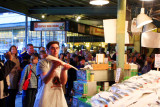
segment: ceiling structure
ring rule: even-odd
[[[82,23],[98,26],[98,25],[102,25],[103,18],[104,19],[109,19],[116,18],[117,16],[117,10],[118,0],[109,0],[110,2],[109,4],[102,6],[97,6],[89,4],[89,1],[91,0],[0,0],[0,13],[8,11],[17,12],[21,14],[25,14],[32,17],[45,21],[49,21],[66,20],[74,20],[75,22],[75,18],[80,15],[82,17],[80,21]],[[142,2],[139,0],[127,0],[127,13],[126,18],[130,20],[134,17],[135,17],[140,13],[140,9],[142,6]],[[160,0],[153,0],[153,3],[152,1],[148,2],[144,2],[144,6],[147,11],[146,12],[158,20],[160,20]],[[44,19],[40,16],[45,15],[45,17]]]

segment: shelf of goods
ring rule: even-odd
[[[92,97],[88,102],[90,101],[92,107],[106,107],[104,106],[113,107],[160,107],[160,72],[151,70],[151,71],[147,73],[140,76],[134,76],[120,83],[114,84],[112,85],[108,91],[106,91],[100,92]]]
[[[85,107],[90,107],[91,105],[91,96],[93,96],[99,92],[101,87],[101,90],[108,90],[109,86],[109,82],[113,82],[115,79],[114,80],[115,70],[115,64],[111,65],[113,64],[111,62],[107,64],[96,64],[92,65],[93,69],[94,70],[88,69],[82,69],[77,71],[77,81],[74,81],[73,87],[74,89],[74,94],[72,102],[72,106],[74,107],[78,107],[83,105]],[[127,79],[131,77],[131,76],[135,76],[137,73],[137,66],[133,64],[134,65],[129,64],[125,64],[125,71],[126,69],[125,75],[125,79]],[[103,86],[101,83],[102,86],[97,86],[98,82],[103,82]]]
[[[93,96],[99,92],[98,89],[99,91],[99,86],[97,86],[97,81],[114,81],[114,71],[108,70],[82,70],[82,69],[77,71],[77,81],[74,81],[73,87],[74,89],[74,94],[72,102],[72,106],[75,107],[83,106],[84,107],[91,107],[90,99],[92,95]],[[94,72],[94,77],[92,77],[92,75]]]

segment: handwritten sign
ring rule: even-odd
[[[155,54],[155,68],[160,68],[160,54]]]
[[[116,75],[115,82],[119,82],[120,76],[122,69],[121,68],[117,68]]]

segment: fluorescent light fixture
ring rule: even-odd
[[[90,4],[95,5],[104,5],[109,3],[109,1],[107,0],[90,0]]]
[[[137,17],[137,28],[139,28],[143,26],[152,22],[153,22],[152,18],[151,18],[145,14],[144,13],[144,8],[141,8],[141,12]]]
[[[147,32],[157,29],[157,27],[152,23],[150,23],[146,25],[143,27],[143,33],[146,32]]]
[[[142,1],[154,1],[152,0],[139,0]]]

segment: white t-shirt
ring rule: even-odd
[[[62,67],[63,66],[61,66],[57,68],[55,73],[54,74],[53,80],[52,78],[46,85],[43,81],[42,83],[38,90],[38,93],[37,93],[34,105],[34,107],[67,107],[67,105],[64,95],[63,91],[62,86],[60,83],[60,75]],[[44,72],[49,72],[49,71],[51,68],[52,62],[47,61],[49,60],[43,59],[38,62],[36,72],[37,70],[37,75],[39,75],[43,73]],[[40,79],[39,81],[41,81]],[[40,85],[39,83],[38,85]]]

